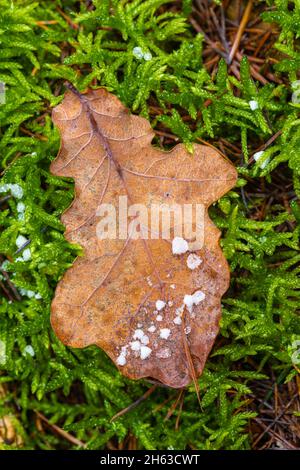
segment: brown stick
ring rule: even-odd
[[[39,418],[47,424],[47,425],[64,438],[73,444],[77,446],[82,448],[86,448],[86,444],[62,429],[58,426],[54,424],[53,424],[42,414],[39,411],[35,410],[34,411]]]
[[[255,447],[265,434],[269,432],[269,431],[280,418],[285,414],[287,410],[297,397],[298,395],[296,394],[288,403],[284,408],[282,412],[272,421],[270,425],[265,428],[264,430],[253,443],[252,446],[252,448],[256,448]]]
[[[164,417],[164,421],[168,420],[173,414],[176,409],[179,402],[181,398],[184,391],[184,389],[181,389],[177,397],[169,409],[165,418]]]
[[[111,422],[115,421],[116,419],[130,411],[140,404],[141,402],[145,400],[156,390],[157,386],[158,385],[154,385],[148,389],[141,397],[134,402],[130,404],[130,405],[123,409],[112,417],[110,421]]]
[[[189,371],[193,381],[198,401],[201,410],[203,409],[202,408],[200,396],[199,384],[198,383],[195,369],[190,350],[187,338],[186,339],[185,326],[185,315],[183,315],[182,318],[182,336],[184,348],[187,360],[188,366]]]
[[[279,130],[264,144],[255,151],[263,151],[273,143],[282,133],[282,132],[283,131]],[[252,163],[254,160],[253,154],[249,159],[248,164],[248,165]]]
[[[241,21],[239,27],[233,44],[228,58],[229,64],[231,63],[239,46],[241,38],[249,19],[253,4],[253,0],[249,0],[245,10]]]
[[[4,270],[0,268],[0,270],[1,274],[5,277],[6,281],[14,295],[16,299],[16,300],[21,301],[22,299],[22,298],[19,293],[17,289],[11,281],[9,277],[7,272]]]

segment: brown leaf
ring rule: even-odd
[[[177,145],[171,152],[163,152],[151,145],[154,134],[148,121],[129,113],[118,99],[102,88],[81,95],[75,90],[67,92],[62,104],[53,109],[53,121],[61,132],[61,150],[50,168],[53,174],[75,178],[76,197],[70,208],[63,214],[62,221],[66,226],[66,239],[84,247],[84,256],[77,259],[58,284],[52,306],[51,323],[58,337],[67,345],[80,349],[94,343],[105,350],[123,374],[133,379],[145,377],[157,380],[171,387],[179,388],[188,385],[195,375],[200,375],[219,329],[221,297],[228,287],[230,270],[218,244],[220,233],[208,216],[207,208],[235,184],[236,172],[233,166],[211,148],[195,144],[193,155],[189,154],[183,145]],[[137,239],[132,238],[99,240],[96,231],[100,219],[98,211],[100,204],[111,204],[119,208],[119,196],[128,197],[128,204],[145,204],[149,210],[150,204],[205,204],[204,245],[195,255],[203,261],[195,270],[187,268],[187,257],[192,254],[172,255],[172,239],[146,239],[145,227],[140,224],[139,229],[144,236]],[[203,301],[181,311],[182,325],[179,320],[174,321],[186,295],[191,295],[200,290],[206,295]],[[156,306],[158,299],[167,304],[158,312]],[[132,347],[143,347],[135,352]]]
[[[1,448],[1,444],[11,445],[13,444],[18,447],[21,447],[23,444],[23,438],[20,434],[18,428],[18,423],[17,418],[13,415],[5,414],[1,414],[0,421],[0,450],[4,450]],[[0,385],[0,398],[3,403],[7,396],[7,391],[4,386],[5,385]]]

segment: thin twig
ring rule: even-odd
[[[235,56],[237,50],[239,46],[242,35],[247,24],[248,23],[253,4],[253,0],[249,0],[249,1],[244,12],[243,16],[238,29],[235,39],[230,52],[228,60],[230,64]]]
[[[116,419],[130,411],[136,407],[142,402],[144,401],[156,390],[157,386],[158,385],[154,385],[148,389],[141,397],[134,402],[132,403],[128,406],[120,411],[111,418],[110,422],[112,422],[116,420]]]
[[[259,151],[263,151],[267,148],[282,134],[282,130],[279,130],[264,144],[255,151],[255,153]],[[249,158],[248,165],[254,162],[254,157],[253,155]]]
[[[70,442],[75,445],[82,448],[86,448],[87,446],[86,444],[69,433],[65,431],[58,426],[52,423],[42,414],[39,411],[35,410],[34,411],[39,418],[43,421],[51,428],[56,432],[62,436],[62,437]]]
[[[179,424],[182,411],[184,402],[184,395],[185,391],[184,390],[182,396],[181,394],[179,409],[175,425],[175,430],[178,431],[179,429]]]
[[[286,411],[291,405],[298,396],[298,394],[296,394],[287,404],[284,408],[282,412],[278,415],[277,416],[264,430],[253,443],[252,446],[254,448],[266,433],[270,431],[270,429],[283,417],[286,412]]]
[[[202,411],[202,407],[201,403],[199,386],[195,369],[190,350],[187,338],[186,339],[185,326],[186,326],[185,321],[185,315],[183,315],[182,318],[182,330],[181,328],[184,348],[187,360],[188,366],[189,371],[193,381],[195,387],[196,393],[200,408]]]
[[[214,42],[210,39],[200,26],[195,20],[194,18],[190,18],[189,20],[191,24],[198,33],[200,32],[202,33],[204,37],[206,42],[210,45],[210,47],[222,57],[226,60],[227,56],[222,50],[217,47],[216,46]]]
[[[168,420],[173,414],[176,409],[179,402],[184,391],[184,389],[181,389],[176,399],[173,403],[169,409],[165,418],[164,417],[164,421]]]
[[[19,293],[17,289],[11,281],[7,272],[1,268],[0,269],[1,274],[5,277],[5,278],[8,284],[16,299],[16,300],[21,301],[22,299],[22,298]]]

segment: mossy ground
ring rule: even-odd
[[[86,447],[90,449],[237,449],[299,446],[299,360],[300,329],[299,234],[300,212],[298,202],[300,190],[300,87],[298,82],[300,66],[300,6],[298,0],[236,1],[99,0],[91,1],[20,1],[0,0],[0,81],[6,84],[5,103],[0,105],[1,140],[0,247],[1,256],[0,353],[0,444],[2,448],[59,449]],[[111,420],[114,415],[143,396],[152,387],[146,382],[134,382],[121,377],[109,359],[96,346],[81,350],[65,348],[51,331],[49,320],[50,304],[56,284],[78,253],[78,248],[65,243],[60,216],[73,199],[73,181],[52,176],[48,168],[59,147],[59,137],[50,120],[51,108],[62,100],[66,79],[78,88],[104,86],[117,95],[132,111],[148,118],[157,134],[155,144],[167,148],[182,140],[191,150],[193,142],[206,142],[222,151],[238,168],[240,177],[236,188],[214,205],[210,214],[222,232],[222,246],[232,271],[231,287],[223,300],[223,315],[221,332],[199,383],[201,398],[200,409],[193,386],[181,392],[153,387],[143,401],[117,419]]]

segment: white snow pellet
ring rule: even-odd
[[[181,317],[180,316],[176,316],[173,320],[174,324],[179,325],[182,323]]]
[[[19,235],[16,240],[16,246],[19,248],[21,248],[24,244],[28,242],[28,239],[22,235]]]
[[[201,290],[197,291],[192,295],[185,295],[184,298],[184,303],[186,306],[189,312],[191,313],[193,308],[193,305],[197,305],[202,301],[205,299],[205,295]]]
[[[259,162],[264,153],[264,151],[259,151],[254,154],[253,157],[256,162]],[[259,164],[261,165],[259,165],[261,169],[264,169],[270,161],[270,158],[268,158]]]
[[[264,151],[258,151],[260,152],[256,152],[253,156],[254,160],[257,161],[258,161],[263,154],[264,154]]]
[[[149,52],[147,52],[143,54],[143,57],[145,61],[150,61],[152,58],[152,54]]]
[[[36,293],[35,292],[30,290],[26,290],[26,294],[25,295],[30,298],[31,298],[35,297]]]
[[[184,304],[182,305],[175,310],[175,313],[177,316],[182,314],[184,310]]]
[[[144,55],[142,50],[141,47],[137,46],[133,48],[132,52],[135,57],[139,59],[142,59]]]
[[[292,89],[295,90],[300,89],[300,80],[297,80],[291,83],[291,85]]]
[[[126,360],[125,354],[121,353],[118,357],[116,362],[117,362],[118,365],[123,366],[125,365],[127,361]]]
[[[23,250],[22,255],[24,261],[27,261],[31,259],[31,250],[28,248],[27,248]]]
[[[259,105],[257,101],[255,100],[250,100],[249,103],[250,109],[253,111],[257,110],[259,107]]]
[[[11,184],[10,186],[11,194],[18,199],[21,199],[23,196],[23,190],[21,186],[17,184]]]
[[[144,335],[141,339],[141,343],[145,345],[149,344],[149,337],[146,335]]]
[[[300,104],[300,80],[297,80],[293,82],[292,81],[291,86],[294,91],[292,95],[292,99],[291,100],[293,104]]]
[[[160,321],[164,320],[163,319],[162,315],[157,315],[156,318],[156,320],[160,322]]]
[[[153,325],[151,325],[148,329],[149,332],[152,333],[156,331],[156,327]]]
[[[150,356],[150,355],[152,351],[152,349],[146,346],[141,346],[140,353],[140,358],[143,360]]]
[[[134,351],[139,351],[141,347],[141,345],[140,341],[134,341],[130,343],[131,349]]]
[[[5,364],[7,360],[6,351],[6,343],[4,343],[1,339],[0,342],[0,365],[4,365]]]
[[[19,288],[19,291],[22,296],[26,296],[30,298],[34,297],[36,294],[32,291],[28,290],[24,288]]]
[[[144,335],[144,334],[143,330],[139,329],[136,329],[133,335],[133,339],[141,339]]]
[[[189,248],[188,243],[186,240],[180,237],[175,237],[172,242],[172,253],[175,255],[179,255],[183,254],[187,252]]]
[[[160,311],[164,309],[166,305],[166,302],[165,302],[161,300],[157,300],[155,305],[156,305],[157,312],[158,311]]]
[[[188,326],[184,329],[186,335],[190,334],[191,330],[191,328],[192,327]]]
[[[192,309],[194,303],[193,298],[193,296],[192,295],[186,294],[184,297],[184,303],[187,307],[189,311]]]
[[[196,291],[193,295],[193,300],[194,304],[198,305],[199,303],[205,299],[205,295],[202,291],[198,290],[200,291]]]
[[[24,212],[25,210],[25,204],[22,202],[18,202],[17,207],[17,212],[20,213]]]
[[[10,263],[8,260],[6,260],[2,263],[1,268],[1,269],[6,270]]]
[[[0,186],[0,193],[4,193],[8,191],[9,190],[9,186],[8,184],[4,184]]]
[[[162,328],[161,330],[160,328],[160,338],[164,339],[168,339],[168,336],[169,338],[171,332],[170,329],[166,328]]]
[[[24,349],[24,353],[27,354],[28,354],[33,357],[35,354],[35,352],[32,346],[31,345],[27,345]]]
[[[201,262],[202,264],[202,259],[197,255],[193,253],[192,253],[188,256],[187,261],[187,265],[189,269],[193,270],[200,266]]]

